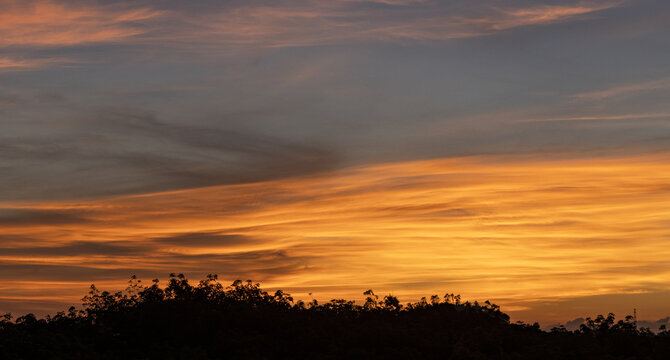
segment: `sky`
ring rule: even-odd
[[[92,282],[105,289],[121,289],[132,274],[148,280],[182,272],[194,281],[216,272],[222,280],[251,279],[269,288],[281,288],[302,299],[361,298],[367,288],[411,302],[432,294],[459,293],[467,300],[493,300],[515,320],[552,324],[612,312],[622,317],[634,311],[655,328],[670,316],[670,123],[670,2],[658,0],[507,0],[338,0],[153,1],[0,0],[0,312],[48,314],[78,303]]]

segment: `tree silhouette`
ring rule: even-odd
[[[542,331],[538,324],[512,323],[499,306],[490,302],[463,302],[459,295],[448,293],[441,297],[434,295],[403,306],[397,297],[389,294],[381,299],[371,290],[364,291],[365,301],[361,306],[347,299],[334,299],[326,303],[296,301],[285,291],[266,292],[255,282],[237,280],[227,286],[220,283],[216,274],[211,274],[193,286],[183,274],[171,274],[163,287],[157,278],[146,285],[133,276],[125,290],[116,292],[102,291],[93,285],[83,300],[83,309],[72,308],[41,319],[29,313],[14,319],[9,313],[0,317],[0,359],[243,359],[302,358],[424,359],[666,359],[670,351],[670,332],[663,326],[656,335],[648,329],[637,327],[632,316],[616,321],[614,314],[587,319],[577,332],[556,326],[549,332]]]

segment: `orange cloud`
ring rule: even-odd
[[[524,8],[511,9],[507,8],[489,9],[487,15],[467,16],[449,10],[446,6],[433,2],[404,1],[398,2],[383,2],[389,5],[401,5],[404,16],[395,9],[363,9],[350,6],[351,0],[338,5],[331,3],[313,2],[308,6],[247,6],[238,8],[228,14],[217,14],[204,24],[213,35],[222,36],[223,41],[240,44],[249,44],[271,46],[301,46],[342,43],[378,41],[443,41],[453,39],[490,35],[496,32],[524,26],[549,24],[575,20],[580,16],[623,5],[622,2],[611,2],[583,3],[576,5],[546,6],[541,5]]]
[[[44,64],[42,62],[34,60],[21,60],[13,59],[9,57],[0,57],[0,71],[9,69],[10,70],[26,69],[40,67]]]
[[[117,42],[140,34],[145,31],[134,25],[141,22],[160,16],[163,12],[146,8],[125,8],[111,5],[106,6],[83,3],[77,5],[45,0],[32,2],[10,1],[5,0],[0,3],[3,10],[0,14],[0,46],[17,45],[37,45],[58,46],[106,42]]]
[[[670,278],[667,227],[670,215],[666,205],[670,200],[670,154],[652,156],[543,161],[530,158],[477,157],[393,163],[354,168],[323,175],[242,185],[220,186],[77,203],[1,204],[14,220],[2,223],[5,237],[24,238],[0,252],[5,284],[19,288],[42,281],[53,289],[32,297],[66,293],[58,283],[70,289],[89,280],[120,287],[119,279],[132,274],[154,276],[181,270],[195,276],[217,271],[225,280],[240,277],[263,281],[266,286],[286,288],[303,298],[309,291],[322,300],[336,296],[356,297],[368,287],[396,294],[406,301],[437,292],[458,292],[471,299],[494,299],[510,309],[534,315],[534,320],[560,320],[583,315],[556,310],[552,318],[528,310],[535,303],[587,296],[667,290]],[[74,301],[84,290],[84,286],[70,297]],[[32,274],[46,274],[43,280]]]
[[[95,5],[84,2],[67,4],[46,0],[24,3],[16,1],[4,0],[1,4],[4,11],[0,15],[0,46],[17,45],[61,46],[92,43],[123,42],[132,41],[153,44],[163,44],[167,41],[248,45],[264,47],[301,46],[379,41],[417,40],[442,41],[457,38],[482,36],[521,26],[538,25],[575,20],[577,16],[588,14],[621,5],[621,2],[591,2],[574,5],[548,6],[539,5],[526,8],[480,9],[485,15],[462,15],[437,2],[427,1],[375,1],[388,5],[387,10],[357,6],[358,1],[331,2],[327,1],[286,1],[267,6],[248,4],[226,6],[195,18],[168,8],[136,6],[131,2],[112,5]],[[402,7],[402,12],[397,11],[396,7]]]
[[[550,5],[533,7],[529,8],[508,10],[503,8],[499,11],[508,17],[493,23],[492,28],[498,30],[503,30],[511,28],[530,25],[549,24],[562,21],[571,20],[576,16],[588,14],[616,7],[621,6],[623,2],[619,1],[618,2],[600,3],[584,3],[574,6],[568,5],[564,6]]]
[[[615,97],[622,97],[633,96],[644,92],[664,90],[670,89],[670,77],[666,77],[660,79],[648,81],[631,83],[614,86],[603,90],[582,93],[573,95],[573,98],[578,100],[587,101],[603,100]]]
[[[52,57],[48,58],[15,58],[4,56],[6,57],[0,57],[0,72],[11,71],[13,72],[18,71],[24,71],[40,69],[60,64],[72,64],[78,62],[72,59]]]

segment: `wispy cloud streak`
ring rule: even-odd
[[[461,7],[434,1],[393,1],[371,2],[347,1],[278,1],[271,4],[254,2],[232,2],[221,5],[205,2],[197,17],[191,16],[193,10],[188,5],[172,7],[163,2],[116,2],[108,4],[93,4],[86,2],[56,2],[48,0],[21,2],[5,0],[0,3],[4,11],[0,15],[0,46],[16,45],[23,46],[68,46],[81,44],[114,42],[125,43],[193,42],[276,47],[321,45],[385,41],[441,41],[458,38],[482,36],[523,26],[542,25],[578,20],[582,16],[622,5],[617,1],[592,1],[561,5],[530,5],[526,7],[495,7],[485,2],[479,3],[465,13]]]
[[[573,98],[586,101],[603,100],[613,98],[619,98],[633,96],[648,92],[670,89],[670,77],[665,77],[655,80],[631,83],[614,86],[603,90],[582,93],[574,95]]]
[[[140,7],[128,3],[124,4],[120,3],[107,5],[86,2],[28,1],[1,0],[0,5],[0,46],[16,45],[21,46],[68,46],[81,44],[107,42],[117,42],[146,32],[138,24],[162,15],[162,11],[148,8],[144,6]]]

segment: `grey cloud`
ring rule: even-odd
[[[187,247],[215,247],[247,244],[255,242],[256,240],[246,236],[238,234],[222,234],[214,232],[194,232],[165,237],[156,238],[154,241],[159,244],[166,244]]]
[[[168,253],[147,249],[142,255],[146,261],[146,266],[130,267],[116,267],[104,268],[87,265],[66,265],[23,263],[4,261],[0,262],[0,273],[2,278],[18,281],[39,279],[43,281],[80,281],[121,280],[134,274],[145,279],[172,272],[195,273],[207,272],[217,273],[223,278],[242,278],[263,281],[276,276],[299,273],[310,269],[313,257],[293,256],[286,250],[269,250],[245,251],[227,254],[212,254],[190,255],[175,253]],[[146,250],[129,247],[83,244],[79,243],[60,247],[31,247],[8,251],[13,255],[66,255],[70,254],[85,255],[103,255],[102,251],[110,251],[113,256],[126,256],[134,252],[138,252]]]
[[[0,245],[5,246],[19,246],[22,244],[30,244],[35,242],[36,240],[31,237],[23,235],[5,234],[0,234]]]
[[[123,67],[116,67],[102,61],[77,68],[60,69],[27,76],[4,76],[30,98],[37,89],[52,86],[72,102],[35,109],[26,106],[0,121],[0,171],[9,176],[0,177],[0,185],[13,189],[0,195],[4,200],[80,198],[187,188],[197,186],[240,183],[311,173],[342,165],[423,158],[505,153],[615,151],[626,152],[628,148],[665,149],[669,132],[666,119],[654,122],[636,119],[612,122],[556,122],[518,124],[514,118],[499,119],[500,110],[541,104],[548,115],[598,113],[598,104],[564,104],[566,95],[606,89],[609,82],[626,83],[642,72],[646,81],[661,72],[668,60],[666,52],[647,56],[654,39],[623,39],[622,47],[602,40],[603,34],[591,35],[591,29],[611,29],[630,20],[621,9],[610,9],[597,21],[576,24],[509,33],[434,46],[338,47],[307,48],[227,54],[203,62],[202,54],[177,50],[190,58],[177,61],[147,55],[157,48],[132,44],[88,45],[49,53],[101,58],[113,54],[124,54],[132,47],[132,60],[114,58]],[[339,54],[351,55],[340,69],[327,62],[297,85],[286,85],[288,76]],[[206,2],[198,5],[163,2],[156,6],[186,11],[216,11],[236,3]],[[651,106],[659,113],[666,106],[660,95],[637,105],[628,103],[608,105],[614,114]],[[449,3],[470,16],[480,16],[490,5],[489,1]],[[353,9],[383,7],[401,17],[408,6],[361,2],[346,4]],[[655,8],[661,12],[668,6],[644,1],[632,14],[642,18]],[[622,70],[621,62],[640,64],[639,70]],[[484,112],[492,115],[471,120],[467,117]],[[109,111],[94,111],[91,107],[108,107],[118,104]],[[512,6],[525,7],[534,2],[518,1]],[[573,51],[584,55],[577,58],[564,55]]]
[[[18,246],[14,247],[0,248],[0,253],[8,255],[22,255],[47,257],[52,256],[69,256],[92,255],[117,256],[126,256],[139,255],[150,256],[150,251],[155,250],[148,246],[142,245],[122,243],[120,242],[99,242],[77,241],[58,246]]]
[[[566,329],[570,330],[568,331],[573,331],[579,329],[582,324],[584,323],[585,319],[580,317],[566,322],[565,325]]]
[[[459,129],[439,134],[416,134],[423,137],[423,144],[413,141],[408,143],[409,148],[398,146],[394,149],[387,147],[390,151],[389,157],[399,157],[403,153],[421,157],[461,156],[493,154],[549,153],[587,156],[590,151],[609,151],[612,155],[617,151],[627,154],[666,149],[667,143],[663,140],[670,135],[670,127],[667,122],[654,120],[623,119],[623,120],[594,121],[588,120],[581,121],[523,122],[500,124],[491,124],[486,128],[475,130],[472,125]]]
[[[273,137],[211,127],[201,127],[161,122],[150,114],[131,112],[104,112],[92,115],[90,119],[79,121],[64,121],[39,132],[8,126],[9,132],[0,137],[0,164],[9,170],[10,175],[0,178],[0,186],[14,190],[0,194],[0,199],[8,200],[27,199],[61,199],[171,190],[203,186],[261,181],[322,171],[331,168],[336,160],[331,151],[320,147],[284,141]]]
[[[102,268],[87,266],[41,264],[19,263],[3,261],[0,264],[0,277],[6,280],[23,281],[27,280],[32,281],[38,280],[43,281],[74,281],[113,280],[121,280],[129,277],[134,274],[140,277],[147,278],[155,275],[156,271],[132,268]]]
[[[658,320],[639,320],[638,319],[637,324],[640,329],[641,327],[648,328],[654,332],[658,331],[661,326],[665,325],[666,329],[670,327],[670,317],[666,317]]]
[[[5,92],[4,91],[0,91],[0,109],[4,108],[3,107],[19,105],[23,103],[24,103],[24,101],[20,96],[13,93]]]
[[[22,226],[29,225],[50,225],[73,224],[84,223],[90,221],[86,216],[86,215],[78,211],[56,210],[8,209],[0,208],[0,225]]]
[[[278,276],[300,273],[309,270],[315,257],[297,256],[291,255],[289,250],[259,250],[257,251],[245,251],[226,254],[179,255],[163,258],[165,269],[170,266],[183,268],[185,272],[201,272],[205,268],[209,272],[218,273],[221,278],[249,279],[263,281]]]

